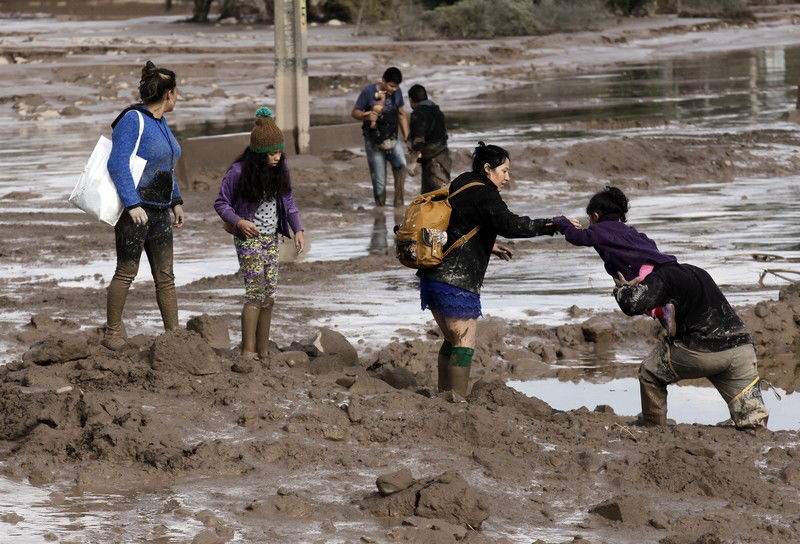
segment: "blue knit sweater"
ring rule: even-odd
[[[116,187],[122,202],[126,209],[142,206],[161,209],[183,203],[174,169],[180,157],[181,148],[171,131],[165,118],[156,119],[146,107],[139,105],[128,107],[113,121],[112,149],[107,165],[110,176]],[[135,110],[141,111],[144,127],[137,155],[147,161],[139,185],[135,187],[130,169],[129,160],[137,141],[140,124],[139,117]]]

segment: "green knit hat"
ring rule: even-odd
[[[255,125],[251,132],[249,149],[254,152],[259,153],[266,153],[284,149],[284,137],[282,132],[277,126],[274,120],[274,114],[268,107],[261,107],[256,111],[255,118],[256,116]]]

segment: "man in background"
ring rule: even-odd
[[[409,98],[412,110],[408,143],[410,151],[411,175],[415,169],[414,163],[421,163],[421,193],[426,193],[448,185],[450,181],[451,160],[447,144],[448,135],[446,131],[444,115],[436,104],[430,100],[425,88],[421,85],[415,84],[409,90]]]
[[[408,136],[409,128],[401,89],[402,73],[397,67],[390,67],[384,72],[381,81],[370,84],[363,88],[356,101],[351,116],[357,120],[362,121],[362,132],[373,188],[373,192],[376,206],[385,206],[387,163],[391,163],[394,180],[393,205],[401,208],[404,204],[403,196],[406,173],[406,163],[403,142]],[[402,141],[398,136],[398,128],[402,135]],[[380,106],[374,109],[376,103]]]

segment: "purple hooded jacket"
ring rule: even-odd
[[[655,264],[661,264],[678,261],[675,256],[661,253],[658,249],[654,241],[634,228],[620,221],[614,216],[607,216],[585,229],[575,228],[565,216],[553,217],[554,228],[565,235],[565,239],[573,245],[594,247],[604,262],[605,269],[613,278],[617,278],[617,272],[621,272],[627,281],[638,277],[641,266],[648,263]]]
[[[219,194],[215,202],[214,207],[220,217],[227,223],[233,226],[235,235],[242,240],[246,237],[236,227],[236,223],[241,219],[252,221],[260,203],[246,200],[238,196],[237,188],[241,178],[242,162],[237,162],[232,164],[222,181]],[[292,233],[303,230],[298,211],[291,191],[278,198],[277,206],[278,214],[278,232],[285,237],[291,237],[290,228]],[[289,176],[288,166],[284,163],[287,177]]]

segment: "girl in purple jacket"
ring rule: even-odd
[[[293,231],[297,255],[305,250],[304,232],[292,194],[289,170],[283,153],[284,141],[283,134],[274,121],[274,116],[270,109],[262,106],[256,113],[255,125],[251,133],[250,144],[232,165],[222,180],[220,191],[215,203],[215,209],[224,222],[226,230],[234,235],[235,246],[245,286],[245,299],[241,316],[242,338],[241,350],[244,359],[268,358],[269,334],[277,282],[279,235],[290,237]]]
[[[640,282],[660,264],[677,261],[676,257],[661,253],[653,240],[626,223],[626,214],[629,210],[628,199],[621,190],[607,185],[604,190],[597,193],[592,197],[586,209],[590,222],[587,228],[580,228],[578,223],[563,216],[553,218],[554,227],[564,235],[567,241],[576,246],[591,246],[597,251],[604,263],[606,271],[617,281],[621,277],[628,281],[638,278]],[[660,322],[672,337],[675,333],[674,308],[671,303],[661,307],[650,309],[647,313]]]

